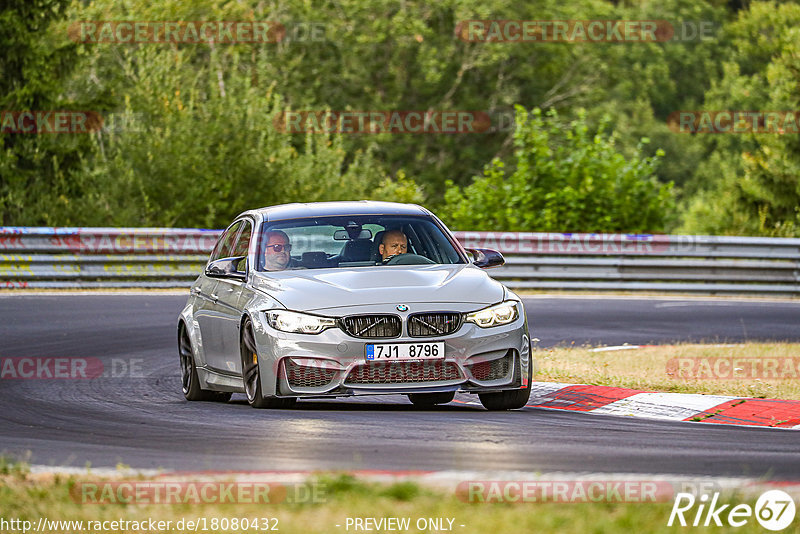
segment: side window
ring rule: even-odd
[[[426,243],[428,243],[431,250],[435,255],[437,262],[449,264],[460,264],[462,262],[456,250],[449,241],[443,232],[432,223],[426,223],[422,230]]]
[[[222,258],[228,257],[232,255],[233,242],[243,222],[239,221],[227,229],[218,242],[209,261],[213,261]]]
[[[245,220],[242,230],[237,239],[231,256],[247,256],[249,248],[249,244],[252,232],[251,224]]]
[[[252,227],[249,221],[244,221],[241,232],[240,232],[232,251],[231,256],[243,256],[245,257],[236,268],[240,271],[245,271],[246,266],[246,257],[248,254],[250,241],[252,233]]]

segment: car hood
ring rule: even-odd
[[[310,311],[344,307],[392,303],[407,303],[422,302],[492,304],[503,300],[504,290],[503,285],[488,276],[484,271],[469,264],[464,265],[400,266],[383,266],[346,269],[323,269],[295,270],[276,272],[258,272],[253,274],[253,287],[273,297],[289,309]]]

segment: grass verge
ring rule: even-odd
[[[83,522],[63,529],[46,522],[48,532],[184,532],[195,530],[186,526],[188,521],[199,522],[198,532],[264,532],[276,526],[279,532],[305,534],[368,531],[348,526],[348,518],[408,518],[410,526],[405,532],[517,533],[521,532],[586,533],[672,532],[678,527],[666,526],[673,503],[669,502],[534,503],[504,504],[469,503],[452,492],[420,486],[408,481],[391,484],[365,482],[348,475],[320,475],[304,485],[317,485],[313,502],[285,502],[265,504],[205,502],[201,504],[81,503],[81,486],[87,483],[100,484],[109,480],[87,475],[30,474],[24,467],[12,466],[0,475],[0,508],[4,520],[30,521],[30,525],[38,525],[40,520]],[[257,520],[258,528],[233,528],[233,518]],[[729,527],[693,528],[692,532],[739,532],[743,530]],[[741,498],[731,495],[730,502],[754,503],[752,496]],[[163,528],[153,529],[151,521],[172,522]],[[448,528],[430,528],[432,518]],[[105,523],[110,521],[139,522],[143,524]],[[378,532],[393,531],[386,529],[369,529]],[[135,482],[148,482],[143,477]],[[177,527],[182,519],[184,527]]]
[[[535,380],[601,385],[664,392],[714,394],[761,398],[800,399],[800,344],[774,343],[747,343],[736,345],[698,345],[688,344],[634,348],[629,350],[595,351],[590,348],[566,348],[540,349],[534,352],[536,373]]]

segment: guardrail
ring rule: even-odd
[[[188,287],[202,269],[222,230],[146,228],[94,228],[0,227],[0,288],[41,288]]]
[[[582,234],[483,232],[457,232],[457,238],[468,247],[499,249],[506,257],[506,265],[492,274],[511,288],[524,289],[614,291],[637,291],[727,294],[800,295],[800,239],[716,236],[618,234]]]
[[[497,249],[506,257],[506,266],[489,271],[493,276],[514,289],[617,291],[687,292],[725,294],[800,295],[800,239],[670,235],[521,233],[503,232],[456,232],[456,237],[467,247]],[[0,227],[0,288],[180,287],[187,287],[200,271],[220,234],[219,230],[145,228],[44,228]]]

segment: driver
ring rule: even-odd
[[[408,243],[406,235],[400,230],[389,230],[384,232],[381,243],[379,246],[379,252],[381,256],[382,263],[386,263],[392,258],[398,255],[407,253]]]
[[[290,252],[291,248],[288,236],[285,232],[278,230],[266,232],[267,244],[265,248],[264,263],[264,270],[273,271],[283,270],[290,266],[291,260]]]

